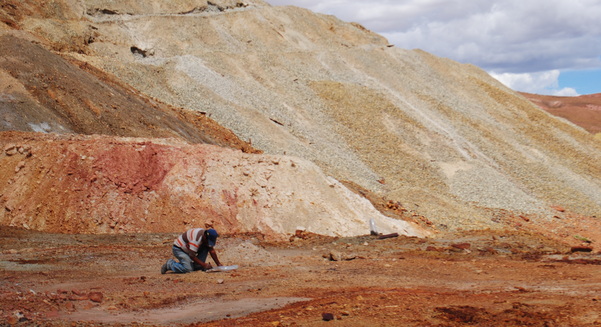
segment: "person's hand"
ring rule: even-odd
[[[205,267],[205,270],[209,270],[213,268],[211,264],[207,263]]]

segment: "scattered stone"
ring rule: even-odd
[[[88,295],[89,300],[90,300],[97,303],[101,303],[103,300],[103,293],[99,292],[90,292]]]
[[[486,247],[483,251],[483,252],[495,255],[498,254],[498,251],[495,249],[491,247]]]
[[[71,292],[76,295],[81,296],[87,295],[84,291],[76,290],[78,289],[73,289]]]
[[[309,236],[304,229],[296,229],[294,237],[305,240],[305,238],[306,240]]]
[[[592,252],[593,248],[589,246],[575,246],[571,247],[571,253],[578,252]]]
[[[322,315],[322,319],[325,321],[329,321],[334,320],[334,315],[331,313],[323,313]]]
[[[86,310],[87,310],[91,309],[95,307],[95,304],[91,302],[88,301],[88,302],[83,303],[81,307],[81,309]]]
[[[329,256],[330,260],[333,261],[341,261],[342,259],[342,253],[338,251],[332,250],[331,249]]]
[[[428,246],[426,249],[426,251],[441,252],[445,251],[444,250],[443,248],[439,248],[434,246]]]
[[[551,208],[557,211],[561,212],[565,212],[567,210],[561,206],[551,206]]]
[[[217,279],[217,284],[223,284],[224,283],[224,279]]]
[[[330,261],[347,261],[352,260],[357,258],[357,255],[353,253],[347,254],[345,254],[335,250],[331,250],[329,254],[330,255],[328,255],[324,257],[329,258]]]
[[[24,161],[20,161],[15,168],[15,173],[19,172],[21,169],[25,167],[25,163]]]
[[[451,244],[451,247],[458,249],[465,250],[469,249],[471,246],[471,244],[469,243],[453,243],[455,244]]]
[[[8,156],[12,156],[18,153],[17,147],[15,145],[9,144],[11,145],[7,145],[4,149],[5,154]]]
[[[75,306],[73,302],[67,302],[66,301],[65,306],[68,311],[73,311],[75,310]]]

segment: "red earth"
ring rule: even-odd
[[[546,111],[554,115],[565,119],[583,128],[589,132],[594,134],[601,133],[601,94],[593,94],[574,97],[564,97],[540,95],[534,94],[522,93],[522,95]]]
[[[274,243],[263,240],[260,235],[222,235],[216,248],[225,265],[239,264],[238,270],[216,273],[160,274],[160,265],[171,257],[170,245],[177,234],[169,233],[109,235],[74,235],[43,233],[4,227],[0,231],[1,267],[0,324],[24,326],[378,326],[598,326],[601,322],[601,277],[598,273],[601,257],[587,242],[575,239],[572,245],[509,226],[506,231],[439,234],[431,238],[362,236],[349,238],[329,238],[300,232],[285,242]]]

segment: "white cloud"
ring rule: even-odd
[[[555,69],[597,67],[601,65],[599,58],[601,51],[601,28],[597,18],[601,16],[601,2],[585,1],[533,0],[526,1],[510,0],[490,2],[481,0],[472,2],[489,5],[471,6],[467,9],[457,1],[445,1],[448,6],[456,8],[461,7],[463,11],[451,10],[457,15],[444,17],[436,13],[441,7],[433,8],[423,14],[434,19],[414,19],[410,28],[384,32],[391,42],[402,48],[419,48],[437,55],[463,62],[475,64],[487,70],[501,70],[514,73],[544,71]],[[591,2],[589,6],[583,4]]]
[[[406,0],[402,1],[386,0],[363,1],[357,0],[268,0],[271,4],[278,5],[290,4],[307,8],[314,11],[334,15],[345,21],[355,21],[388,38],[390,42],[402,48],[419,48],[439,56],[446,57],[465,63],[471,63],[488,70],[498,69],[514,73],[545,71],[555,69],[577,69],[601,67],[601,25],[598,20],[601,15],[601,0],[495,0]]]
[[[549,71],[536,73],[520,73],[516,74],[512,73],[500,73],[502,74],[488,73],[493,77],[508,87],[514,90],[530,93],[550,95],[561,96],[575,96],[580,95],[572,88],[558,88],[558,78],[560,73],[558,69]]]

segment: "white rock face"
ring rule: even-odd
[[[298,229],[322,235],[337,236],[353,236],[369,234],[369,219],[374,219],[379,227],[380,232],[387,233],[397,232],[402,235],[415,236],[424,236],[426,232],[407,222],[389,218],[377,211],[370,202],[351,191],[334,179],[325,175],[317,166],[306,160],[292,157],[253,155],[233,155],[229,150],[206,160],[206,177],[198,184],[187,179],[188,189],[202,189],[201,197],[222,208],[235,206],[238,210],[235,218],[244,231],[258,231],[264,234],[292,234]],[[173,176],[193,175],[191,171],[176,171]],[[169,175],[165,181],[170,182]]]
[[[87,137],[61,137],[41,134],[29,135],[26,142],[18,135],[9,134],[0,138],[0,147],[6,150],[0,156],[0,204],[6,209],[0,211],[0,224],[57,232],[100,233],[131,232],[176,232],[193,227],[204,227],[208,222],[224,234],[247,233],[259,233],[270,239],[286,239],[298,229],[323,235],[336,236],[369,235],[369,220],[374,219],[382,232],[413,236],[424,236],[428,234],[416,225],[383,216],[364,198],[350,191],[334,179],[323,174],[320,168],[305,159],[286,156],[251,154],[210,145],[193,145],[175,140],[156,140],[91,136]]]

